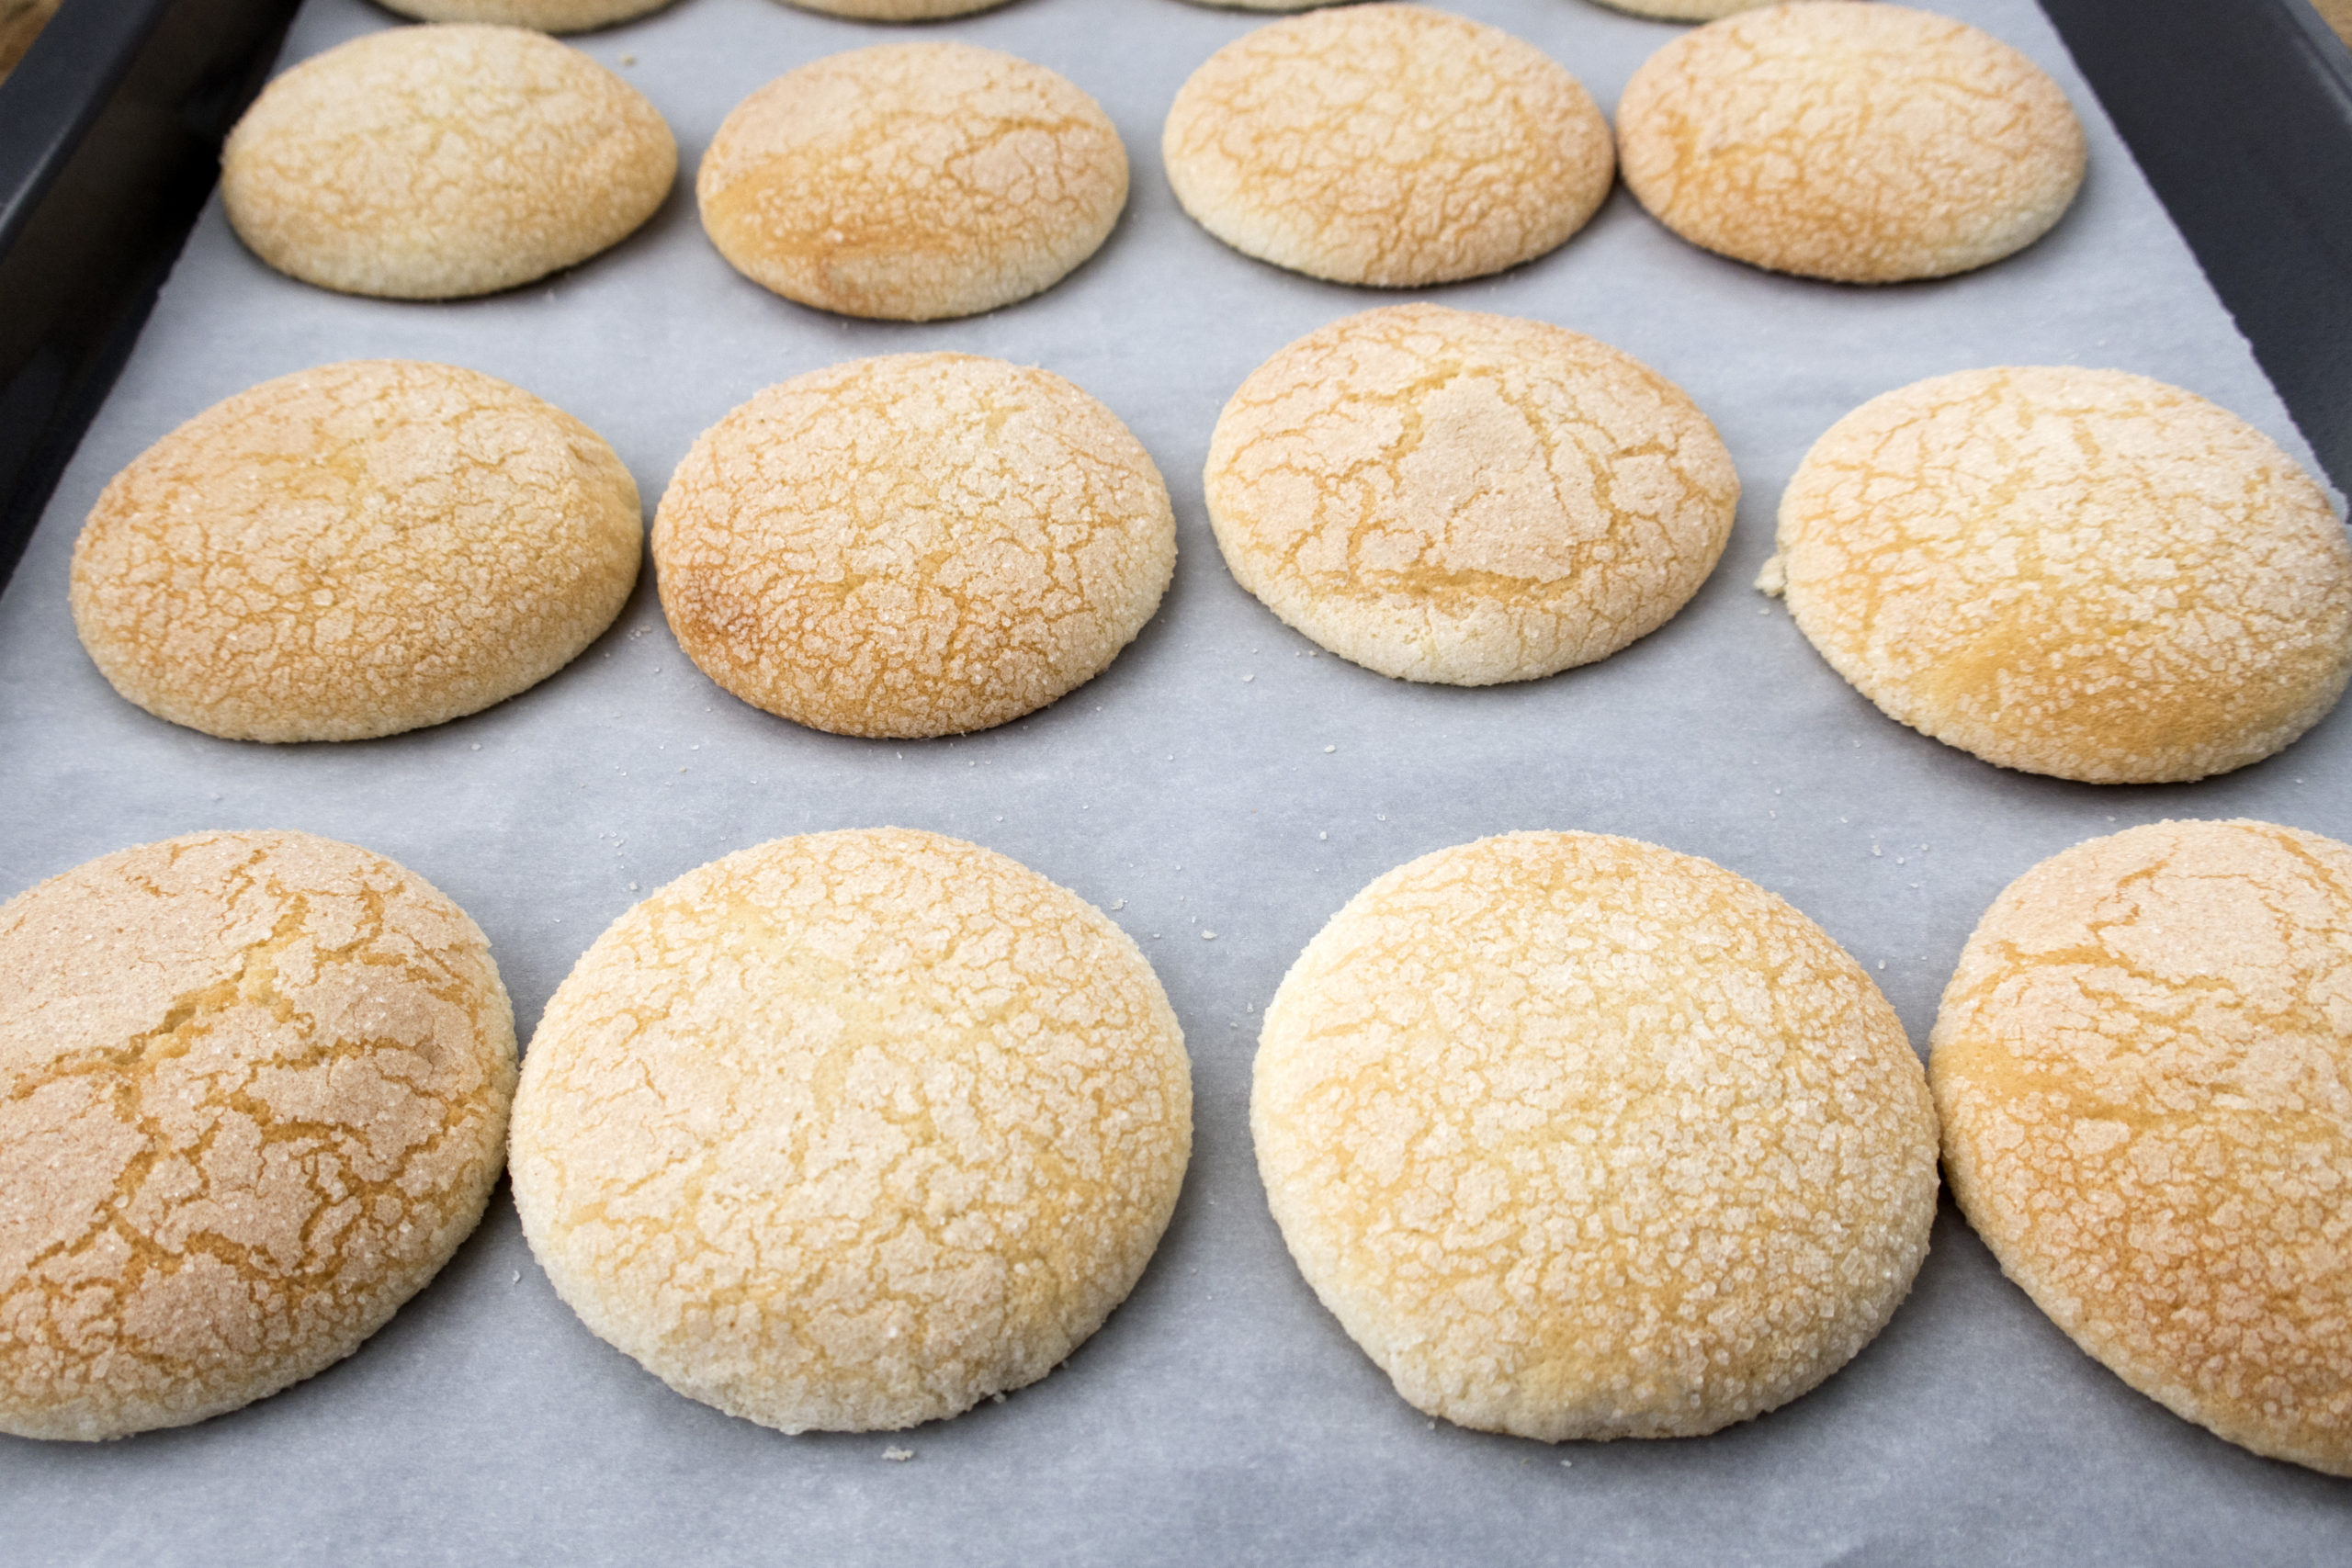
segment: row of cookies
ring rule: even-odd
[[[624,913],[581,958],[548,1006],[517,1082],[512,1012],[481,931],[416,874],[368,852],[298,833],[206,833],[106,855],[0,904],[0,967],[18,1001],[0,1022],[0,1430],[85,1441],[199,1420],[269,1394],[346,1356],[435,1274],[476,1224],[503,1160],[534,1254],[585,1324],[683,1393],[783,1431],[894,1429],[952,1415],[1042,1377],[1096,1329],[1139,1279],[1172,1212],[1191,1150],[1191,1076],[1182,1032],[1148,960],[1100,910],[999,853],[934,835],[884,828],[778,840],[696,868]],[[1926,1256],[1940,1155],[1965,1213],[2012,1277],[2088,1352],[2171,1409],[2257,1451],[2352,1474],[2352,1261],[2341,1190],[2352,1152],[2352,1053],[2335,1017],[2352,981],[2352,848],[2295,829],[2244,822],[2167,822],[2080,844],[2026,873],[1984,915],[1946,991],[1927,1073],[1862,966],[1782,899],[1707,861],[1605,834],[1516,833],[1425,855],[1366,886],[1307,944],[1267,1008],[1251,1100],[1251,1131],[1271,1209],[1306,1281],[1408,1402],[1460,1424],[1547,1440],[1702,1435],[1787,1404],[1846,1364],[1888,1322]]]
[[[1894,718],[2003,766],[2099,784],[2195,780],[2272,755],[2318,722],[2352,678],[2352,548],[2316,480],[2244,421],[2189,393],[2123,372],[2014,367],[1939,377],[1877,397],[1825,433],[1786,488],[1764,581],[1834,668]],[[232,397],[160,440],[107,487],[74,547],[70,595],[82,641],[114,687],[151,713],[225,738],[281,741],[379,737],[475,712],[536,683],[581,653],[620,613],[642,558],[639,491],[613,450],[579,421],[502,380],[446,366],[369,360],[297,373]],[[918,738],[985,729],[1048,705],[1102,671],[1151,619],[1174,571],[1175,518],[1151,457],[1112,412],[1059,376],[972,355],[917,353],[842,364],[766,389],[703,433],[677,466],[651,529],[662,607],[683,650],[727,691],[763,710],[834,734]],[[1287,623],[1329,650],[1391,677],[1468,686],[1539,678],[1603,658],[1664,624],[1708,578],[1728,540],[1740,484],[1715,427],[1670,380],[1609,345],[1546,323],[1413,304],[1348,316],[1283,349],[1241,384],[1216,422],[1204,477],[1207,514],[1234,578]]]
[[[2084,175],[2084,136],[2060,88],[2015,51],[1964,23],[1883,5],[1785,6],[1702,28],[1657,53],[1626,87],[1616,137],[1577,80],[1533,47],[1487,25],[1419,6],[1371,4],[1272,23],[1218,50],[1177,93],[1162,138],[1168,178],[1186,211],[1242,253],[1321,278],[1381,287],[1420,286],[1486,275],[1544,255],[1583,226],[1612,186],[1621,152],[1628,185],[1648,210],[1691,242],[1770,269],[1866,283],[1935,276],[1982,265],[2033,242],[2064,214]],[[444,299],[516,287],[616,244],[659,208],[676,169],[675,140],[651,103],[583,54],[530,30],[450,24],[379,32],[314,57],[273,81],[227,139],[220,189],[234,231],[271,266],[331,289]],[[1053,71],[966,43],[912,43],[858,50],[803,64],[752,94],[729,115],[704,154],[695,183],[705,231],[732,266],[786,299],[853,316],[921,321],[985,312],[1046,289],[1098,250],[1126,203],[1129,167],[1117,130],[1091,97]]]

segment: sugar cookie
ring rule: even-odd
[[[1114,126],[1089,96],[1057,73],[1008,54],[959,42],[883,45],[823,58],[786,73],[747,97],[723,121],[702,162],[695,184],[705,231],[726,259],[747,276],[794,301],[853,316],[920,321],[982,312],[1035,295],[1063,277],[1100,248],[1125,203],[1127,159]]]
[[[530,281],[608,249],[644,222],[661,204],[675,175],[675,141],[660,114],[632,87],[580,51],[527,28],[460,25],[406,27],[364,36],[304,62],[271,82],[231,132],[223,150],[220,191],[227,214],[239,237],[270,265],[307,282],[346,292],[413,299],[484,294]]]
[[[703,434],[682,462],[660,505],[651,540],[662,606],[681,647],[711,678],[748,703],[813,728],[859,736],[919,737],[988,728],[1045,705],[1102,671],[1151,616],[1172,574],[1175,525],[1165,488],[1148,455],[1110,411],[1057,375],[971,355],[927,353],[848,362],[766,389]]]
[[[2030,244],[2059,220],[2081,183],[2086,155],[2083,131],[2061,88],[2023,55],[1977,28],[1925,11],[1847,1],[1786,5],[1746,13],[1694,30],[1662,48],[1629,81],[1617,110],[1619,153],[1628,187],[1657,220],[1693,244],[1764,268],[1838,281],[1872,283],[1938,276],[1984,265]]]
[[[454,904],[411,872],[369,852],[298,832],[211,832],[132,848],[85,863],[0,906],[0,1429],[25,1437],[92,1440],[196,1422],[276,1393],[351,1353],[436,1272],[476,1225],[498,1173],[516,1067],[511,1009],[481,932]]]
[[[1677,21],[1710,21],[1771,4],[1775,0],[1593,0],[1608,8],[1650,18]]]
[[[1411,304],[1350,316],[1287,346],[1252,374],[1225,408],[1212,439],[1204,488],[1212,525],[1234,576],[1283,619],[1334,652],[1391,677],[1466,685],[1530,679],[1602,658],[1664,624],[1704,581],[1729,536],[1739,488],[1730,457],[1708,421],[1675,385],[1616,349],[1544,322]]]
[[[2134,374],[2063,367],[1999,367],[1936,378],[1880,396],[1842,419],[1809,452],[1781,502],[1778,553],[1758,586],[1784,592],[1797,625],[1839,673],[1894,718],[2001,766],[2093,783],[2188,781],[2243,766],[2284,748],[2329,711],[2352,671],[2352,547],[2316,483],[2276,445],[2233,415],[2194,395]]]
[[[569,33],[596,29],[644,16],[672,4],[673,0],[379,0],[379,4],[399,14],[426,22],[481,23],[529,28],[550,33]]]
[[[627,912],[585,953],[552,998],[530,1047],[514,1121],[513,1186],[529,1242],[560,1295],[591,1328],[685,1395],[785,1431],[896,1428],[945,1416],[1044,1376],[1093,1332],[1139,1278],[1171,1213],[1190,1152],[1191,1096],[1182,1035],[1149,965],[1132,942],[1091,905],[999,853],[932,834],[884,828],[779,840],[699,867]]]
[[[1860,966],[1810,920],[1771,894],[1710,863],[1629,840],[1584,833],[1520,833],[1442,851],[1384,875],[1353,898],[1306,948],[1267,1008],[1250,1117],[1268,1200],[1294,1258],[1317,1294],[1414,1406],[1460,1424],[1547,1440],[1701,1435],[1795,1399],[1847,1362],[1888,1321],[1925,1255],[1936,1201],[1936,1129],[1924,1076],[1898,1020]]]
[[[888,21],[909,21],[939,19],[975,13],[1005,4],[1007,0],[787,0],[788,4],[808,10],[856,19]]]
[[[91,658],[121,695],[158,716],[224,738],[270,741],[343,740],[388,735],[476,712],[535,684],[571,660],[616,616],[636,578],[643,535],[635,484],[613,450],[579,421],[523,390],[471,370],[389,359],[328,366],[279,378],[222,401],[163,438],[108,483],[74,548],[70,593],[75,626]]]
[[[1405,288],[1480,276],[1521,264],[1559,246],[1591,217],[1613,180],[1614,154],[1606,121],[1576,79],[1532,46],[1482,23],[1410,5],[1360,5],[1296,17],[1257,28],[1216,51],[1181,87],[1164,127],[1163,152],[1168,175],[1184,209],[1217,238],[1245,254],[1304,274],[1341,282]]]
[[[2258,822],[2166,821],[2079,844],[2041,863],[2003,891],[1968,941],[1935,1024],[1930,1070],[1954,1196],[2007,1274],[2086,1351],[2142,1393],[2244,1448],[2338,1475],[2352,1474],[2352,848],[2315,834]]]

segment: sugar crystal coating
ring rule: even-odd
[[[1936,1198],[1936,1131],[1923,1073],[1893,1012],[1857,964],[1811,921],[1761,888],[1709,863],[1629,840],[1581,833],[1518,833],[1439,852],[1387,874],[1353,898],[1303,952],[1267,1010],[1250,1114],[1269,1202],[1303,1274],[1347,1330],[1417,1407],[1466,1426],[1545,1439],[1699,1435],[1783,1404],[1830,1375],[1874,1336],[1906,1292],[1926,1249]]]
[[[1954,1196],[2005,1270],[2077,1344],[2141,1392],[2238,1445],[2338,1475],[2352,1475],[2352,848],[2305,830],[2243,820],[2163,822],[2083,842],[2034,866],[2000,895],[1968,940],[1935,1023],[1930,1069]]]
[[[928,833],[873,829],[776,840],[691,872],[620,917],[557,991],[531,1044],[514,1120],[514,1186],[527,1237],[558,1290],[591,1328],[689,1397],[786,1430],[897,1428],[940,1417],[1044,1376],[1094,1330],[1138,1279],[1171,1212],[1190,1149],[1191,1090],[1182,1035],[1149,965],[1125,935],[1090,905],[1002,855]]]

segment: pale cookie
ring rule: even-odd
[[[1043,291],[1094,254],[1113,229],[1129,190],[1126,154],[1114,126],[1091,96],[1057,73],[1000,51],[951,41],[881,45],[820,59],[769,82],[729,112],[705,153],[695,183],[704,227],[720,254],[743,275],[796,302],[857,317],[922,321],[986,311]]]
[[[1006,4],[1006,0],[786,0],[789,4],[807,10],[861,20],[899,21],[922,21],[964,16]]]
[[[669,5],[673,0],[379,0],[379,4],[399,14],[427,22],[471,22],[529,28],[550,33],[569,33],[594,29],[642,17]]]
[[[432,1278],[477,1224],[500,1168],[516,1062],[511,1010],[481,931],[447,897],[391,861],[351,846],[292,832],[212,832],[129,849],[84,864],[0,904],[0,1431],[86,1441],[196,1422],[276,1393],[347,1356]]]
[[[1594,0],[1606,7],[1633,15],[1659,19],[1679,21],[1710,21],[1773,3],[1773,0]]]
[[[634,231],[661,204],[675,175],[675,141],[660,114],[633,88],[580,51],[525,28],[452,25],[401,28],[365,36],[306,61],[271,82],[232,131],[222,152],[221,197],[236,233],[269,265],[308,282],[345,292],[408,299],[446,299],[505,289],[587,259]]]
[[[1666,622],[1700,586],[1718,558],[1732,525],[1739,485],[1729,457],[1710,423],[1675,385],[1615,348],[1544,322],[1411,304],[1350,316],[1287,346],[1252,374],[1227,405],[1212,438],[1204,488],[1212,526],[1235,578],[1290,625],[1338,654],[1392,677],[1469,686],[1530,679],[1605,657]]]
[[[1984,265],[2032,243],[2060,219],[2085,174],[2085,136],[2061,88],[2023,55],[1977,28],[1925,11],[1842,1],[1777,6],[1711,24],[1666,45],[1634,73],[1618,106],[1619,151],[1627,186],[1665,226],[1699,246],[1768,269],[1841,281],[1872,283],[1938,276]]]
[[[1758,585],[1784,593],[1799,627],[1837,671],[1893,718],[2004,767],[2094,783],[2182,782],[2238,768],[2284,748],[2330,710],[2352,671],[2352,548],[2318,485],[2276,445],[2234,415],[2179,389],[2122,371],[2007,367],[1939,377],[1878,397],[1838,422],[1815,445],[1785,491],[1779,514],[1779,551]]]
[[[1182,1033],[1151,968],[1131,940],[1091,905],[999,853],[933,834],[883,828],[779,840],[699,867],[627,912],[583,955],[551,1000],[532,1043],[516,1106],[512,1177],[526,1237],[560,1294],[596,1333],[685,1395],[784,1431],[893,1429],[946,1416],[1042,1377],[1091,1334],[1139,1278],[1171,1213],[1190,1153],[1192,1094]]]
[[[1333,4],[1346,3],[1346,0],[1193,0],[1197,4],[1218,8],[1266,11],[1298,11]]]
[[[638,490],[616,453],[582,423],[520,389],[469,369],[384,359],[328,366],[269,380],[209,409],[156,443],[109,482],[85,523],[72,557],[70,596],[76,628],[92,660],[121,695],[158,716],[230,739],[343,740],[390,735],[480,711],[543,680],[579,654],[617,615],[634,582],[644,542]]]
[[[680,646],[710,678],[755,707],[833,733],[878,737],[933,736],[991,728],[1048,704],[1102,671],[1151,616],[1173,572],[1174,523],[1166,490],[1149,457],[1116,416],[1059,376],[977,356],[928,353],[848,362],[766,389],[701,435],[680,465],[659,508],[651,539],[662,607]]]
[[[2090,1356],[2174,1412],[2255,1452],[2352,1476],[2352,848],[2309,832],[2253,821],[2166,821],[2079,844],[2034,866],[1999,896],[1972,935],[1940,1005],[1929,1066],[1950,1178],[1959,1204],[2012,1280]]]
[[[1347,283],[1405,288],[1491,274],[1550,252],[1585,224],[1611,187],[1615,160],[1607,123],[1576,79],[1532,46],[1487,25],[1415,6],[1349,6],[1263,26],[1218,50],[1180,88],[1165,125],[1162,151],[1170,180],[1183,209],[1216,237],[1246,254],[1318,277]]]
[[[1301,953],[1269,1006],[1255,1071],[1250,1122],[1271,1207],[1295,1259],[1320,1299],[1415,1407],[1465,1426],[1547,1440],[1701,1435],[1802,1395],[1856,1355],[1902,1301],[1926,1252],[1936,1203],[1936,1129],[1924,1075],[1894,1014],[1860,966],[1814,923],[1773,895],[1710,863],[1630,840],[1584,833],[1520,833],[1438,852],[1384,875],[1350,901]]]

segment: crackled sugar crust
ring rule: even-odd
[[[1478,22],[1408,5],[1347,6],[1266,25],[1219,49],[1180,89],[1164,127],[1162,157],[1183,209],[1213,234],[1245,254],[1311,276],[1349,283],[1407,287],[1486,275],[1556,248],[1587,221],[1611,185],[1615,158],[1606,121],[1576,79],[1530,44]]]
[[[0,1430],[35,1438],[96,1439],[198,1421],[277,1392],[348,1355],[435,1274],[477,1223],[499,1168],[515,1071],[512,1013],[482,934],[458,908],[413,873],[368,852],[296,832],[204,833],[127,850],[79,866],[0,906]]]
[[[567,33],[598,28],[647,15],[670,4],[673,0],[378,0],[393,12],[427,22],[481,23],[529,28],[551,33]]]
[[[75,543],[69,592],[77,631],[95,662],[121,695],[159,716],[223,738],[271,741],[336,740],[387,735],[475,712],[537,683],[575,657],[617,614],[633,585],[644,542],[633,479],[608,446],[578,420],[514,386],[459,367],[388,360],[347,362],[278,378],[220,402],[163,438],[108,483]]]
[[[686,1395],[782,1430],[897,1428],[944,1416],[1044,1376],[1092,1332],[1140,1277],[1171,1212],[1191,1148],[1190,1075],[1180,1030],[1150,966],[1129,939],[1091,906],[1002,855],[932,834],[884,828],[779,840],[700,867],[628,911],[585,953],[556,994],[532,1043],[516,1111],[512,1175],[526,1235],[559,1292],[592,1329]]]
[[[2007,1273],[2086,1351],[2167,1408],[2253,1451],[2352,1476],[2352,847],[2302,830],[2243,821],[2166,821],[2082,843],[2038,864],[2002,893],[1973,933],[1945,995],[1934,1032],[1930,1069],[1954,1195]]]
[[[664,612],[684,649],[718,684],[762,709],[834,733],[897,738],[956,733],[999,725],[1053,701],[1104,669],[1149,618],[1173,573],[1174,522],[1164,485],[1148,454],[1111,412],[1054,374],[968,355],[926,353],[856,361],[802,376],[763,391],[702,435],[681,464],[660,506],[651,539]]]
[[[2082,130],[2061,89],[2018,51],[1971,26],[1922,11],[1841,0],[1755,10],[1700,28],[1661,48],[1629,80],[1617,113],[1619,154],[1628,186],[1658,220],[1696,245],[1769,269],[1847,282],[1883,282],[1942,276],[1986,265],[2028,245],[2056,223],[2079,188],[2086,159]]]
[[[1350,316],[1287,346],[1252,374],[1225,408],[1211,441],[1205,498],[1219,545],[1238,580],[1286,622],[1340,655],[1393,677],[1469,685],[1530,679],[1605,657],[1669,619],[1713,569],[1733,523],[1739,485],[1728,455],[1709,422],[1675,385],[1613,347],[1543,322],[1413,304]]]
[[[312,58],[272,81],[231,132],[222,152],[221,197],[234,231],[266,263],[300,279],[340,291],[396,298],[439,299],[481,294],[522,284],[598,254],[634,231],[658,208],[675,176],[675,143],[664,120],[639,92],[582,53],[528,28],[462,25],[404,27],[365,36]]]
[[[1124,146],[1107,116],[1089,96],[1057,73],[1002,52],[957,42],[882,45],[820,59],[780,76],[743,100],[722,123],[701,164],[695,186],[706,231],[730,265],[764,287],[800,303],[859,317],[922,321],[984,311],[1041,292],[1092,254],[1108,235],[1125,202],[1129,175]]]
[[[2316,483],[2276,445],[2235,416],[2188,392],[2120,371],[2004,367],[1933,378],[1881,396],[1838,422],[1809,452],[1781,502],[1778,553],[1758,585],[1783,589],[1795,622],[1838,671],[1894,718],[1999,765],[2097,784],[2187,781],[2238,768],[2286,747],[2333,707],[2352,671],[2352,547]]]
[[[1924,1258],[1936,1200],[1936,1130],[1924,1076],[1894,1013],[1853,959],[1781,899],[1709,863],[1629,840],[1581,833],[1521,833],[1442,851],[1387,874],[1353,898],[1304,951],[1270,1004],[1255,1071],[1251,1121],[1268,1199],[1295,1259],[1319,1297],[1413,1405],[1465,1426],[1547,1439],[1701,1435],[1794,1399],[1849,1360],[1888,1320]]]

